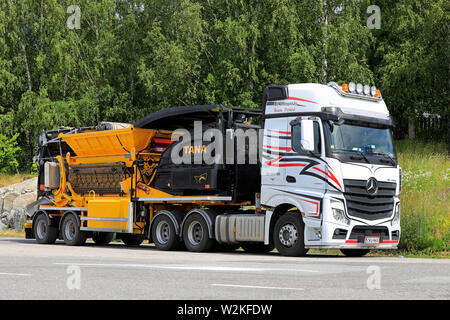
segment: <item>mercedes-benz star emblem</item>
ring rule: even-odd
[[[369,178],[366,185],[366,189],[368,193],[368,194],[373,195],[377,193],[378,189],[378,183],[376,179],[374,178]]]

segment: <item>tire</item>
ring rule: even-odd
[[[152,224],[152,228],[151,233],[153,242],[158,250],[167,251],[171,251],[175,250],[179,248],[181,242],[177,234],[176,235],[175,227],[172,220],[168,216],[164,215],[159,215],[161,216],[156,217]]]
[[[183,240],[186,247],[189,251],[194,252],[207,252],[212,250],[215,245],[216,241],[209,238],[208,228],[207,224],[205,220],[200,214],[194,213],[187,218],[183,225]]]
[[[105,245],[110,243],[113,239],[115,234],[112,232],[97,232],[93,234],[92,238],[95,243],[99,245]]]
[[[49,224],[47,218],[44,214],[39,214],[33,223],[33,230],[37,243],[42,244],[54,244],[58,236],[58,228]]]
[[[295,211],[296,212],[287,212],[280,216],[278,220],[275,224],[273,234],[273,240],[275,247],[281,255],[286,256],[304,256],[309,250],[305,248],[304,241],[304,224],[300,213]]]
[[[61,230],[64,242],[68,245],[73,246],[78,246],[82,245],[86,242],[87,236],[86,232],[80,230],[77,218],[72,214],[68,214],[64,219],[62,225],[62,230]]]
[[[262,243],[249,243],[247,244],[242,244],[241,246],[244,251],[248,253],[267,253],[273,250],[275,246],[271,245],[266,245]]]
[[[340,249],[340,250],[345,256],[352,257],[361,257],[367,254],[370,250],[371,249]]]
[[[126,234],[122,234],[121,237],[121,239],[125,245],[130,246],[137,246],[141,245],[144,239],[144,235]]]

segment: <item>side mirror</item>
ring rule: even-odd
[[[315,147],[314,138],[314,133],[313,120],[308,120],[304,119],[306,120],[301,120],[301,148],[306,151],[314,151],[314,145]]]

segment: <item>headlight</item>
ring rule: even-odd
[[[338,222],[343,223],[348,225],[350,224],[350,220],[346,218],[343,210],[335,208],[332,209],[333,214],[333,218]]]
[[[394,216],[391,222],[391,226],[398,225],[400,222],[400,202],[398,202],[395,208]]]

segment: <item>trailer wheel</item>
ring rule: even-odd
[[[127,234],[123,234],[122,233],[121,238],[125,245],[130,246],[137,246],[141,245],[144,239],[144,235]]]
[[[38,215],[33,223],[34,233],[36,240],[39,244],[54,244],[58,236],[58,228],[49,224],[47,218],[45,214],[42,214]]]
[[[86,242],[87,236],[86,232],[80,230],[77,219],[73,214],[68,214],[64,219],[62,225],[62,234],[65,244],[72,246],[78,246],[82,245]]]
[[[345,256],[352,257],[361,257],[367,254],[370,250],[368,249],[340,249],[340,250]]]
[[[201,215],[195,213],[188,217],[184,223],[183,230],[183,240],[186,247],[189,251],[196,252],[205,252],[209,251],[213,248],[215,244],[215,240],[209,238],[208,229],[207,223]]]
[[[271,245],[266,245],[262,243],[248,243],[246,244],[242,244],[241,246],[244,251],[250,253],[267,253],[273,250],[275,246]]]
[[[280,216],[278,220],[275,225],[273,233],[273,238],[275,246],[279,253],[284,256],[304,256],[309,250],[305,248],[304,241],[304,225],[303,221],[299,212],[295,211],[296,212],[287,212]]]
[[[114,237],[114,233],[112,232],[95,232],[92,236],[93,241],[97,244],[101,245],[105,245],[110,243],[113,239]]]
[[[164,215],[159,215],[161,216],[156,217],[152,225],[152,238],[155,245],[157,249],[165,251],[170,251],[175,250],[179,247],[180,243],[180,239],[176,234],[175,227],[172,221],[169,217]]]

